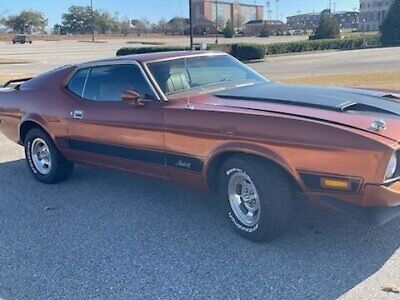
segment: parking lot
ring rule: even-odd
[[[380,48],[364,50],[344,51],[335,51],[266,57],[264,62],[249,65],[266,76],[274,80],[303,76],[323,74],[366,72],[377,72],[400,71],[400,48]],[[0,75],[11,74],[38,74],[62,65],[83,62],[91,60],[113,57],[119,48],[128,46],[137,47],[142,44],[127,44],[126,40],[115,39],[96,43],[73,41],[38,41],[30,45],[14,45],[10,43],[0,42],[0,58],[4,60],[14,60],[14,64],[5,64],[0,62]],[[177,45],[183,45],[188,41],[178,39]],[[248,38],[248,42],[261,41],[256,38]],[[167,45],[171,45],[174,41],[169,39],[164,41]],[[145,40],[145,42],[151,42],[156,40]]]
[[[48,186],[37,183],[29,173],[24,161],[23,149],[9,141],[0,133],[0,271],[0,298],[9,299],[109,298],[118,299],[190,298],[239,299],[330,299],[341,297],[348,299],[368,298],[372,299],[395,298],[399,295],[381,290],[400,287],[400,218],[380,228],[372,228],[334,213],[320,211],[317,215],[317,227],[311,230],[299,220],[294,220],[287,234],[271,243],[255,244],[241,238],[232,232],[218,207],[216,197],[163,181],[84,166],[77,166],[71,179],[61,184]],[[273,57],[253,67],[275,79],[314,73],[400,70],[400,48],[343,52],[334,52]],[[60,65],[111,56],[126,42],[121,41],[93,44],[69,41],[65,42],[38,42],[31,45],[0,44],[0,58],[27,60],[26,64],[0,65],[0,73],[36,74]]]

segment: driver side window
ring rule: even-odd
[[[157,98],[138,66],[130,64],[124,65],[113,65],[94,67],[90,68],[87,75],[86,81],[83,88],[82,98],[94,101],[121,101],[121,98],[123,91],[132,90],[136,91],[140,94],[142,99],[147,99],[152,100]],[[75,76],[81,76],[79,70]],[[73,77],[71,81],[75,80]]]

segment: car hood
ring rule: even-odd
[[[213,94],[217,99],[215,104],[230,107],[284,113],[342,125],[355,128],[373,133],[396,141],[400,141],[400,96],[393,93],[361,89],[339,88],[323,87],[299,85],[289,85],[274,83],[268,83],[242,87],[217,92]],[[373,130],[373,124],[382,119],[386,125],[386,128],[382,130]]]

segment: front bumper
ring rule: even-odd
[[[323,197],[320,201],[322,205],[330,208],[339,212],[346,214],[367,224],[376,226],[380,226],[392,220],[400,215],[400,205],[391,207],[389,206],[363,207],[351,204],[333,199]]]
[[[400,215],[400,182],[396,182],[388,186],[371,185],[367,184],[362,191],[362,199],[360,205],[355,205],[357,204],[337,200],[333,197],[325,196],[321,197],[319,202],[324,206],[351,216],[359,220],[372,225],[380,226],[390,221]]]

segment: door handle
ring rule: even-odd
[[[75,110],[71,112],[71,116],[75,119],[83,119],[83,111],[79,110]]]

